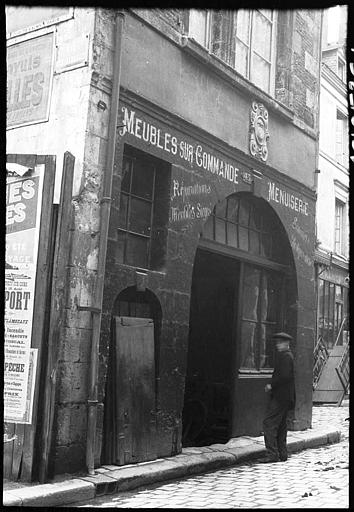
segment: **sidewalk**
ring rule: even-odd
[[[245,436],[231,439],[227,444],[216,444],[206,447],[193,447],[183,448],[182,453],[173,457],[169,457],[152,461],[124,466],[104,465],[96,470],[96,476],[73,476],[63,480],[59,477],[51,483],[38,485],[34,484],[23,485],[13,482],[4,482],[3,506],[59,506],[72,504],[99,496],[128,490],[166,480],[182,478],[194,474],[198,474],[256,459],[262,457],[265,453],[263,436],[259,437]],[[349,416],[349,404],[346,400],[341,407],[329,406],[314,407],[312,428],[304,431],[288,432],[288,450],[292,453],[333,443],[339,442],[341,438],[340,426],[343,419]]]

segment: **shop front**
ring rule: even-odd
[[[311,424],[312,360],[315,329],[315,291],[313,270],[314,214],[315,197],[310,189],[274,169],[131,93],[122,90],[120,103],[107,257],[101,330],[99,392],[104,411],[98,422],[101,463],[127,464],[180,453],[182,445],[205,445],[242,435],[259,435],[265,406],[264,386],[272,374],[273,354],[271,336],[276,330],[287,330],[294,338],[293,349],[296,361],[297,405],[293,422],[293,429],[307,429]]]

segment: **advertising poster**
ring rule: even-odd
[[[7,128],[12,128],[48,120],[53,71],[53,32],[12,45],[7,47]]]
[[[28,382],[31,359],[31,348],[35,287],[42,196],[44,165],[37,167],[30,176],[16,177],[7,177],[6,190],[6,240],[5,263],[5,319],[4,376],[4,421],[19,423],[25,423],[30,414],[26,409],[28,397]]]

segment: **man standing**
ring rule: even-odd
[[[276,346],[275,363],[271,383],[266,385],[265,391],[271,393],[266,415],[263,424],[264,438],[267,451],[267,456],[260,462],[271,462],[286,461],[288,456],[286,443],[287,431],[287,415],[289,411],[295,407],[294,359],[289,347],[292,337],[284,332],[273,334],[273,339]]]

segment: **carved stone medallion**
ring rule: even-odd
[[[265,162],[268,156],[268,151],[267,142],[269,138],[268,125],[268,112],[265,108],[263,104],[258,103],[254,101],[250,112],[250,124],[249,145],[250,153],[255,157],[260,159]]]

